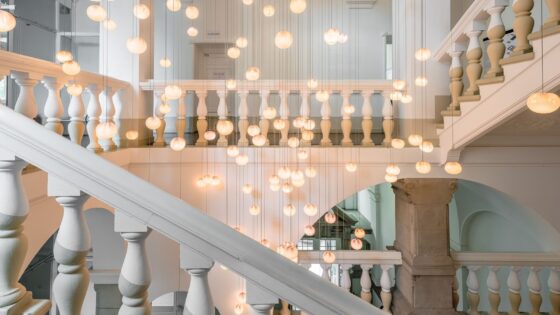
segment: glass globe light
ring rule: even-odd
[[[7,32],[11,31],[15,28],[17,21],[15,17],[9,12],[2,10],[0,10],[0,32]]]
[[[282,188],[281,186],[283,192],[287,194],[291,193],[294,189],[293,185],[290,183],[286,183],[282,184]]]
[[[303,187],[305,184],[305,179],[303,178],[296,178],[298,179],[293,179],[291,180],[291,184],[295,187]]]
[[[349,104],[345,104],[344,106],[343,104],[343,110],[344,114],[348,115],[352,115],[355,111],[355,107],[353,105]]]
[[[205,188],[207,185],[205,181],[204,182],[204,178],[200,177],[195,181],[195,183],[196,187],[201,188]]]
[[[199,11],[197,7],[193,5],[188,5],[185,11],[185,14],[187,18],[193,20],[198,18],[199,16]]]
[[[306,225],[304,229],[304,232],[306,236],[314,236],[316,231],[314,227],[311,225]]]
[[[339,44],[343,44],[347,42],[348,40],[348,35],[344,33],[340,33],[338,38],[338,42]]]
[[[423,161],[418,161],[416,164],[416,171],[420,174],[426,174],[430,173],[431,169],[431,165],[429,162]]]
[[[220,119],[217,123],[216,128],[219,134],[224,136],[228,136],[229,135],[234,131],[234,127],[233,123],[229,120],[225,119]]]
[[[247,38],[243,37],[238,37],[236,40],[236,46],[240,48],[246,48],[248,44],[248,42]]]
[[[215,175],[211,177],[211,185],[215,187],[219,185],[220,185],[221,181],[220,177]]]
[[[315,121],[311,119],[306,119],[308,120],[304,120],[303,128],[309,131],[313,130],[316,126],[316,125]]]
[[[295,215],[297,211],[296,207],[291,204],[288,204],[283,207],[283,212],[285,216],[291,217]]]
[[[252,142],[254,146],[260,147],[264,146],[266,143],[267,138],[264,135],[260,134],[252,138]]]
[[[242,3],[245,5],[252,5],[254,1],[255,0],[242,0]]]
[[[133,37],[128,39],[126,45],[129,52],[133,54],[140,54],[144,53],[147,49],[147,44],[145,40],[143,38],[139,37]]]
[[[417,76],[415,80],[415,85],[420,87],[424,87],[428,85],[428,79],[424,76]]]
[[[303,128],[305,124],[306,121],[304,117],[300,116],[298,116],[293,120],[293,124],[295,128]]]
[[[165,68],[169,68],[171,65],[172,64],[170,59],[166,58],[161,58],[163,59],[160,59],[159,63],[161,67]]]
[[[345,164],[345,168],[348,172],[352,173],[356,172],[357,168],[357,164],[352,162],[350,162]]]
[[[126,132],[125,137],[129,140],[134,140],[138,139],[139,134],[138,131],[134,130],[130,130]]]
[[[315,97],[316,95],[316,100],[322,103],[325,102],[327,102],[329,99],[329,93],[330,92],[322,90],[324,91],[317,91]]]
[[[286,122],[282,119],[275,119],[273,123],[273,127],[277,130],[283,130],[286,126]]]
[[[326,31],[325,31],[323,36],[324,40],[327,45],[334,45],[339,42],[338,41],[340,33],[336,28],[331,28]]]
[[[211,141],[215,140],[217,136],[216,132],[209,130],[211,131],[206,131],[204,134],[204,136],[205,140],[210,141]]]
[[[302,140],[307,141],[312,141],[314,137],[314,133],[312,131],[308,130],[303,130],[302,133]]]
[[[415,58],[419,61],[426,61],[431,57],[431,53],[430,49],[426,48],[419,48],[415,53]]]
[[[272,184],[278,184],[280,183],[280,179],[277,175],[273,175],[269,177],[269,183]]]
[[[393,139],[392,138],[391,145],[392,147],[396,149],[401,149],[405,147],[405,145],[406,145],[404,140],[397,138]]]
[[[305,170],[305,175],[309,178],[315,178],[317,175],[317,170],[313,167],[307,167]]]
[[[164,92],[165,97],[169,100],[175,100],[180,98],[182,94],[182,91],[180,87],[176,85],[169,85],[165,87]]]
[[[351,244],[350,244],[352,249],[357,250],[361,250],[363,245],[363,244],[362,240],[356,238],[351,240]]]
[[[249,160],[247,155],[245,154],[239,154],[236,158],[236,164],[239,166],[243,166],[247,165]]]
[[[71,61],[67,61],[62,64],[62,71],[66,74],[70,76],[74,76],[80,73],[81,69],[80,65],[74,60],[69,60]]]
[[[398,176],[399,175],[401,171],[398,165],[394,163],[392,163],[388,165],[386,169],[386,173],[392,175]]]
[[[257,125],[249,125],[247,131],[248,135],[252,137],[257,136],[259,133],[260,135],[260,127]]]
[[[396,101],[400,101],[402,98],[402,92],[398,91],[393,91],[395,92],[391,92],[389,96],[391,100]]]
[[[166,103],[162,103],[158,108],[158,111],[162,114],[167,114],[171,111],[171,107],[170,105]]]
[[[73,60],[73,56],[71,52],[69,51],[64,50],[60,50],[56,52],[56,60],[61,63],[67,62]]]
[[[453,175],[458,175],[462,173],[462,167],[461,163],[451,161],[453,162],[447,162],[444,167],[445,170],[448,174]]]
[[[424,141],[419,145],[420,150],[426,153],[430,153],[434,150],[434,146],[432,142],[428,141]]]
[[[263,8],[263,13],[265,17],[270,17],[274,16],[275,12],[275,9],[273,5],[265,5]]]
[[[303,13],[306,9],[307,4],[306,1],[307,0],[291,0],[290,3],[290,8],[291,12],[295,14],[299,14]]]
[[[236,304],[234,307],[234,312],[236,315],[240,315],[243,314],[244,310],[244,306],[241,304]],[[243,0],[246,1],[248,0]]]
[[[207,174],[203,176],[203,180],[206,185],[211,185],[212,181],[212,176],[208,174]]]
[[[198,29],[196,27],[192,26],[187,29],[187,35],[190,37],[196,37],[199,33]]]
[[[105,122],[98,124],[95,130],[96,134],[99,139],[106,140],[113,138],[116,135],[117,131],[117,127],[115,123],[111,122]]]
[[[276,192],[278,192],[281,188],[280,184],[270,184],[270,187],[269,187],[271,191]]]
[[[168,10],[173,11],[171,12],[176,12],[180,10],[181,8],[181,1],[179,0],[167,0],[166,5]]]
[[[268,248],[270,248],[271,244],[270,245],[270,241],[269,241],[265,238],[263,238],[260,243],[264,246]]]
[[[79,84],[72,83],[72,84],[67,85],[67,93],[73,96],[77,96],[81,95],[83,91],[83,87]]]
[[[240,151],[238,147],[234,145],[231,145],[227,147],[226,152],[229,157],[237,157],[239,155]]]
[[[401,98],[401,102],[404,104],[408,104],[412,102],[413,99],[411,95],[409,94],[403,94]]]
[[[275,39],[275,44],[277,48],[281,49],[285,49],[290,48],[293,42],[293,38],[292,34],[288,31],[281,31],[276,34]]]
[[[355,234],[356,238],[361,239],[365,237],[365,230],[362,228],[356,228],[354,231],[354,236]]]
[[[318,86],[318,81],[314,79],[311,79],[307,81],[307,87],[310,89],[316,89]]]
[[[133,7],[133,13],[135,17],[142,20],[147,19],[150,15],[150,9],[147,5],[143,4],[138,4]]]
[[[246,71],[245,75],[247,80],[251,81],[255,81],[259,79],[260,75],[260,71],[259,68],[255,67],[251,67]]]
[[[324,219],[326,223],[330,224],[334,224],[337,220],[337,218],[335,214],[331,211],[330,210],[327,214],[326,212]]]
[[[159,128],[161,125],[161,119],[156,116],[151,116],[147,118],[145,122],[146,127],[151,130],[155,130]]]
[[[322,256],[323,260],[325,263],[330,264],[334,263],[336,259],[336,255],[331,251],[325,251]]]
[[[235,79],[230,79],[226,81],[226,87],[228,90],[232,90],[236,89],[237,84]]]
[[[554,93],[548,93],[538,92],[530,95],[527,100],[527,105],[530,110],[536,113],[541,114],[546,114],[554,112],[560,108],[560,99],[558,95]]]
[[[117,28],[117,24],[114,20],[110,19],[105,19],[107,20],[102,21],[102,26],[106,29],[110,31],[115,30]]]
[[[282,179],[287,179],[291,177],[291,171],[289,167],[285,166],[278,168],[278,176]]]
[[[403,90],[406,86],[406,82],[404,80],[396,79],[397,80],[393,80],[393,87],[395,90],[399,90],[399,91]]]
[[[397,181],[398,179],[399,178],[395,175],[390,174],[386,174],[384,178],[385,178],[385,181],[389,183],[393,183]]]
[[[230,47],[227,51],[228,58],[235,59],[239,58],[240,54],[240,49],[237,47]]]
[[[245,302],[246,304],[246,293],[244,291],[240,291],[237,297],[237,298],[239,302],[244,304]]]
[[[297,180],[304,179],[304,174],[301,170],[292,171],[290,176],[292,180]]]
[[[421,135],[417,134],[411,134],[410,136],[409,134],[408,140],[409,144],[413,146],[420,146],[423,140],[423,138]]]
[[[275,118],[277,114],[277,110],[274,107],[268,106],[263,110],[263,117],[266,119],[270,120]]]
[[[310,217],[311,217],[315,216],[318,212],[318,210],[317,206],[311,203],[308,203],[304,205],[303,210],[305,214],[306,215]]]
[[[288,146],[292,148],[297,148],[299,146],[300,142],[300,140],[296,137],[290,137],[288,140]]]
[[[250,184],[244,184],[242,187],[242,192],[245,194],[251,194],[253,191],[253,186]]]
[[[249,211],[250,215],[255,216],[259,215],[261,213],[261,209],[259,205],[253,204],[249,209]]]
[[[93,5],[88,6],[87,10],[86,11],[87,16],[93,21],[98,22],[105,20],[107,16],[107,12],[106,11],[102,6],[93,4]]]
[[[303,160],[304,160],[308,159],[309,155],[308,151],[304,149],[300,149],[297,154],[298,158],[298,159]]]
[[[174,151],[181,151],[185,148],[186,144],[186,142],[184,138],[182,137],[175,137],[171,140],[170,144],[170,148]]]

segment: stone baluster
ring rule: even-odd
[[[500,302],[500,285],[499,280],[496,273],[500,270],[500,267],[495,267],[491,266],[493,267],[489,267],[489,271],[487,279],[488,297],[490,308],[489,315],[498,315],[500,314],[498,310]]]
[[[505,51],[505,46],[503,42],[503,38],[505,34],[505,29],[501,15],[505,8],[505,5],[495,5],[486,10],[490,16],[490,21],[487,32],[487,35],[489,39],[489,43],[487,49],[487,53],[490,64],[490,68],[485,75],[485,79],[493,79],[503,77],[503,69],[499,61],[503,58]]]
[[[321,277],[326,280],[330,282],[331,281],[330,277],[330,273],[331,265],[329,264],[321,264],[322,272],[322,273]]]
[[[547,281],[549,289],[549,295],[551,307],[552,309],[550,315],[560,315],[560,277],[558,273],[559,269],[558,267],[551,267],[549,276]]]
[[[463,76],[463,67],[461,63],[461,56],[463,52],[458,50],[448,51],[448,54],[452,59],[451,65],[448,73],[451,81],[449,86],[451,95],[451,102],[447,110],[442,113],[442,115],[447,116],[458,116],[460,112],[460,106],[459,97],[462,95],[464,86],[462,78]]]
[[[519,309],[521,302],[521,294],[520,296],[521,284],[519,278],[518,273],[520,269],[519,267],[511,267],[507,280],[508,290],[508,296],[511,308],[509,315],[520,315]]]
[[[269,106],[268,102],[268,98],[270,93],[270,91],[266,90],[262,90],[260,91],[261,97],[261,101],[260,108],[259,112],[260,116],[259,126],[261,131],[261,134],[266,137],[266,144],[264,145],[269,145],[268,134],[270,123],[267,119],[265,119],[263,115],[263,111]]]
[[[528,37],[531,33],[533,29],[534,25],[534,20],[532,16],[531,17],[531,12],[534,6],[534,0],[514,0],[512,5],[512,9],[515,14],[515,18],[513,24],[513,28],[516,38],[516,45],[510,57],[521,55],[532,52],[533,48],[529,41]]]
[[[121,235],[128,244],[118,283],[119,290],[122,295],[122,304],[119,311],[120,315],[146,315],[151,314],[151,305],[148,299],[148,289],[151,282],[150,268],[145,247],[145,241],[151,231],[149,227],[117,209],[115,216],[115,232],[121,233]]]
[[[201,255],[197,252],[187,246],[181,245],[180,250],[180,262],[181,268],[186,270],[190,276],[190,282],[185,304],[183,315],[215,315],[215,308],[210,289],[208,279],[208,274],[214,265],[214,261],[207,257]]]
[[[323,101],[321,108],[321,115],[322,117],[320,125],[322,133],[322,138],[320,142],[321,146],[330,146],[332,145],[332,141],[330,139],[331,119],[331,107],[329,102],[328,100],[324,102]]]
[[[27,117],[32,119],[37,116],[38,112],[36,101],[34,93],[34,88],[38,80],[33,74],[17,72],[13,72],[11,76],[19,87],[19,92],[18,97],[15,104],[14,110],[19,113]]]
[[[389,93],[383,93],[384,103],[382,108],[383,122],[382,124],[384,133],[384,138],[383,143],[386,145],[390,145],[392,140],[392,136],[394,129],[393,110],[393,106],[390,98]]]
[[[115,113],[114,105],[112,100],[113,92],[111,87],[105,87],[99,96],[99,98],[101,105],[102,112],[101,117],[101,122],[113,122],[113,118]],[[116,146],[112,139],[105,139],[100,141],[102,147],[104,151],[112,151],[116,149]]]
[[[527,284],[529,291],[529,299],[532,305],[532,309],[529,315],[540,315],[540,308],[542,304],[542,298],[541,293],[542,287],[540,282],[539,273],[540,269],[535,267],[531,267],[529,273]]]
[[[117,128],[117,132],[115,134],[112,139],[118,149],[122,147],[122,126],[121,117],[123,106],[124,106],[123,101],[123,95],[122,95],[125,91],[122,89],[118,89],[114,94],[112,99],[114,104],[115,112],[113,118],[113,120]]]
[[[291,315],[291,310],[289,309],[289,305],[288,301],[284,300],[281,300],[281,308],[280,315]]]
[[[553,28],[559,25],[560,25],[560,2],[557,0],[546,0],[545,2],[547,6],[548,16],[546,20],[545,19],[544,27],[545,29],[549,28]]]
[[[483,55],[479,37],[483,30],[472,30],[466,33],[469,38],[469,43],[467,49],[466,57],[468,61],[466,68],[466,72],[468,80],[469,85],[464,94],[466,96],[474,96],[480,94],[479,87],[477,82],[481,77],[483,68],[482,67],[481,60]]]
[[[86,263],[86,257],[91,247],[91,242],[89,229],[83,214],[83,206],[89,196],[55,176],[49,174],[48,181],[48,195],[56,197],[56,201],[62,206],[64,210],[62,220],[56,238],[54,246],[54,257],[58,265],[58,273],[52,285],[53,295],[59,311],[61,315],[72,315],[81,313],[82,307],[86,294],[90,278],[89,272]]]
[[[341,146],[353,146],[352,139],[350,138],[351,134],[352,124],[351,118],[351,114],[345,111],[345,107],[351,106],[350,101],[351,91],[342,91],[341,94],[343,99],[343,103],[341,109],[341,114],[342,118],[341,123],[341,127],[343,135],[341,142]]]
[[[68,127],[68,133],[71,141],[75,143],[80,145],[82,141],[85,129],[85,106],[83,102],[82,94],[77,95],[72,95],[70,101],[68,108],[68,114],[70,117],[70,121]]]
[[[196,142],[196,146],[206,146],[208,142],[204,137],[205,132],[207,131],[208,125],[207,119],[208,111],[206,103],[207,91],[205,90],[196,90],[196,94],[198,98],[198,104],[196,112],[197,114],[197,121],[196,125],[197,125],[198,138]]]
[[[58,78],[47,77],[42,80],[43,84],[48,91],[48,95],[45,103],[44,110],[44,114],[46,118],[46,123],[45,127],[50,130],[62,136],[64,129],[63,125],[61,121],[64,114],[64,109],[61,98],[60,93],[61,90],[64,85]]]
[[[350,292],[351,288],[351,279],[349,270],[352,268],[352,264],[343,264],[340,266],[342,273],[341,278],[340,287],[349,292]]]
[[[100,145],[98,137],[95,130],[99,123],[99,119],[101,114],[101,107],[99,101],[99,95],[100,91],[95,84],[87,85],[87,89],[90,94],[89,102],[88,103],[86,112],[88,117],[86,126],[89,139],[89,143],[87,149],[95,152],[99,152],[103,150]]]
[[[455,265],[455,276],[453,277],[452,288],[453,294],[452,292],[452,297],[453,309],[457,310],[457,308],[459,304],[460,299],[459,290],[459,285],[457,277],[457,268],[461,268],[460,267],[458,264],[456,267]]]
[[[247,130],[249,125],[248,114],[248,102],[247,104],[248,91],[238,91],[240,99],[239,108],[238,115],[239,113],[239,123],[238,121],[239,135],[238,146],[249,146],[249,141],[247,137]]]
[[[364,264],[360,265],[360,266],[362,270],[362,274],[360,279],[361,291],[360,295],[362,300],[367,301],[365,302],[371,303],[372,301],[372,291],[371,293],[372,286],[372,282],[371,278],[370,271],[373,267],[373,265]]]
[[[217,93],[219,98],[219,102],[217,110],[219,121],[226,121],[228,117],[228,111],[226,101],[226,91],[224,90],[218,90]],[[219,134],[219,137],[217,141],[217,146],[224,147],[228,145],[228,141],[226,135]]]
[[[391,290],[392,286],[392,281],[389,274],[389,270],[395,266],[389,265],[381,265],[382,273],[380,281],[381,287],[381,298],[383,303],[384,309],[383,307],[384,312],[389,313],[391,308],[392,298],[392,294]]]
[[[161,123],[159,127],[155,130],[155,139],[153,145],[155,147],[164,147],[166,146],[165,137],[165,131],[167,123],[165,119],[165,114],[160,111],[161,104],[165,102],[158,94],[157,100],[158,99],[160,103],[159,102],[160,105],[155,105],[154,112],[154,116],[156,116],[160,119]]]
[[[478,307],[480,300],[479,289],[480,287],[477,272],[480,268],[477,266],[468,266],[467,286],[468,290],[467,294],[469,305],[469,310],[470,308],[469,315],[479,315]]]
[[[373,108],[371,102],[371,97],[374,91],[362,91],[363,102],[362,109],[362,128],[364,137],[361,142],[362,146],[375,146],[371,136],[373,129]]]
[[[177,137],[184,138],[185,131],[186,127],[186,108],[185,99],[186,93],[184,90],[179,99],[178,98],[177,115],[175,123],[175,124],[177,135]]]
[[[281,146],[286,146],[288,143],[288,138],[290,126],[289,115],[289,111],[288,98],[289,94],[288,91],[283,90],[279,91],[280,101],[279,111],[280,117],[285,123],[285,127],[281,130],[280,129],[281,137],[279,144]]]
[[[307,119],[305,120],[310,119],[311,111],[309,101],[309,93],[307,90],[303,90],[299,93],[301,94],[301,99],[300,114],[302,118]],[[301,139],[300,146],[309,146],[311,143],[311,141]],[[289,121],[288,124],[289,126]]]
[[[256,315],[270,315],[273,307],[278,302],[278,298],[273,295],[266,290],[248,281],[246,285],[247,296],[246,300],[247,304],[251,305],[252,309],[254,310]]]

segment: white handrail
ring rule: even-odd
[[[457,265],[468,266],[482,266],[484,265],[491,266],[560,266],[560,252],[478,252],[452,252],[451,255]]]
[[[336,259],[335,263],[340,264],[347,264],[358,265],[362,264],[385,265],[402,265],[402,257],[401,252],[395,251],[374,251],[366,250],[362,251],[348,250],[338,250],[332,252],[336,254]],[[322,251],[299,251],[298,256],[298,263],[303,264],[323,264]]]

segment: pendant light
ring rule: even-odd
[[[248,41],[246,37],[238,37],[236,40],[236,46],[240,48],[246,48],[248,44]]]
[[[193,5],[188,5],[185,11],[185,14],[188,19],[193,20],[198,18],[199,16],[199,11],[197,7]]]
[[[8,32],[12,31],[15,27],[17,22],[15,17],[9,12],[4,10],[0,10],[0,32]]]
[[[179,0],[167,0],[166,5],[167,9],[172,12],[176,12],[180,10],[181,8],[181,1]]]
[[[106,19],[107,15],[107,12],[101,5],[93,4],[87,7],[86,14],[92,21],[97,22],[101,22]]]
[[[73,56],[71,52],[66,50],[59,50],[58,52],[57,50],[55,57],[58,62],[63,63],[73,60]]]
[[[192,26],[190,26],[187,30],[187,35],[190,37],[196,37],[199,33],[198,29],[196,27]]]
[[[263,15],[266,17],[270,17],[274,16],[275,12],[275,9],[273,5],[265,5],[263,8]]]
[[[281,31],[276,34],[275,39],[275,44],[277,48],[281,49],[285,49],[290,48],[293,42],[293,38],[292,34],[288,31]]]
[[[291,0],[289,6],[292,13],[296,14],[300,14],[304,12],[306,10],[307,4],[306,0]]]
[[[143,4],[136,4],[133,8],[133,13],[135,17],[141,20],[143,20],[149,18],[150,14],[151,14],[150,9],[147,5]]]

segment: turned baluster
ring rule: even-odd
[[[285,122],[285,126],[281,131],[280,129],[281,134],[281,138],[279,144],[279,145],[284,146],[286,146],[288,142],[289,131],[290,127],[289,114],[288,95],[289,95],[288,91],[283,90],[279,92],[280,98],[280,105],[279,109],[280,119],[281,119]]]
[[[515,18],[513,24],[513,28],[516,38],[516,45],[511,55],[512,56],[520,55],[532,52],[533,48],[529,41],[528,36],[532,32],[534,25],[534,20],[532,16],[531,17],[531,12],[534,6],[534,0],[514,0],[512,5],[512,9],[515,14]]]
[[[262,90],[261,92],[260,90],[261,97],[261,101],[259,113],[260,115],[259,128],[260,126],[261,134],[267,139],[265,145],[269,145],[268,134],[270,124],[269,120],[264,117],[264,110],[269,106],[268,102],[268,98],[270,93],[270,91],[266,90]]]
[[[340,267],[342,271],[340,287],[344,289],[349,292],[350,292],[351,288],[351,279],[349,270],[352,268],[352,264],[342,264]]]
[[[65,84],[56,78],[47,77],[42,80],[43,84],[48,91],[48,95],[45,104],[43,112],[46,118],[46,122],[45,127],[50,130],[62,136],[64,129],[63,125],[61,121],[64,114],[64,109],[61,98],[60,93],[61,90],[64,85]]]
[[[499,280],[496,273],[500,270],[500,267],[489,267],[489,271],[487,279],[488,297],[490,308],[489,315],[498,315],[500,314],[498,310],[500,302],[500,285]]]
[[[361,278],[360,279],[361,291],[360,295],[361,299],[369,303],[373,302],[372,301],[372,293],[371,291],[372,287],[372,283],[371,276],[369,271],[373,268],[373,265],[364,264],[360,265],[360,266],[362,270]]]
[[[332,141],[330,140],[331,118],[330,120],[331,114],[331,107],[329,102],[328,100],[324,102],[323,101],[321,108],[321,115],[322,117],[320,125],[322,133],[322,138],[320,142],[321,146],[330,146],[332,145]]]
[[[215,315],[215,308],[210,289],[208,279],[208,274],[214,265],[214,261],[209,258],[199,254],[191,248],[181,245],[180,250],[180,260],[181,268],[186,270],[190,276],[190,282],[185,304],[183,315]]]
[[[361,142],[362,146],[374,146],[373,139],[372,141],[371,135],[373,128],[373,108],[370,100],[373,93],[373,91],[362,91],[363,102],[362,111],[362,128],[364,137]]]
[[[479,291],[479,282],[477,272],[480,268],[477,266],[468,266],[467,286],[468,290],[467,294],[469,303],[469,307],[470,311],[469,314],[474,315],[479,315],[478,308],[480,300]]]
[[[301,117],[306,120],[310,119],[311,111],[308,96],[309,98],[309,93],[307,90],[303,90],[300,92],[301,96],[301,102],[300,113]],[[301,140],[300,145],[303,146],[307,146],[311,144],[311,141],[305,140]]]
[[[112,139],[118,149],[122,147],[122,130],[121,125],[122,127],[121,118],[122,110],[124,105],[123,102],[123,97],[124,89],[118,89],[113,96],[113,101],[115,112],[113,117],[113,121],[114,121],[117,129],[115,134]]]
[[[394,129],[393,110],[393,106],[390,99],[389,93],[383,93],[384,103],[382,109],[383,121],[382,125],[384,133],[384,138],[383,143],[386,145],[390,145],[392,140],[392,136]]]
[[[451,99],[451,103],[449,106],[447,111],[442,114],[446,115],[456,116],[454,112],[460,109],[459,97],[463,94],[463,79],[462,81],[463,73],[463,69],[460,58],[462,54],[462,51],[451,51],[447,53],[452,58],[452,62],[449,71],[449,75],[451,80],[450,85]]]
[[[166,102],[164,98],[159,97],[159,96],[160,95],[156,94],[159,101],[159,105],[153,105],[155,106],[154,111],[154,116],[158,117],[160,120],[160,125],[155,131],[155,139],[153,145],[155,147],[165,147],[166,144],[165,139],[165,131],[167,123],[165,119],[165,114],[160,111],[161,105],[162,105]]]
[[[548,16],[544,24],[544,28],[551,28],[560,25],[560,2],[557,0],[545,0],[548,10]]]
[[[288,301],[285,300],[281,300],[281,307],[280,315],[291,315],[291,310],[289,309],[289,305]]]
[[[389,265],[381,265],[382,270],[382,274],[380,279],[381,289],[382,289],[381,294],[381,299],[383,303],[383,311],[387,313],[392,313],[390,312],[392,300],[392,294],[391,290],[392,286],[392,281],[389,274],[389,270],[395,266]]]
[[[228,116],[228,112],[226,100],[226,91],[224,90],[218,90],[217,93],[219,100],[217,111],[219,121],[218,123],[227,121]],[[217,141],[217,146],[224,147],[228,145],[228,143],[227,136],[218,132],[219,136],[218,140]]]
[[[477,82],[481,77],[483,68],[482,67],[481,61],[483,53],[482,52],[482,47],[481,49],[479,37],[482,32],[481,30],[473,30],[466,33],[469,38],[469,42],[466,55],[468,62],[466,69],[467,76],[469,85],[463,95],[469,96],[480,95],[479,87]]]
[[[208,125],[207,119],[208,111],[206,103],[207,91],[205,90],[196,90],[195,92],[198,98],[198,104],[196,112],[197,114],[197,120],[196,127],[197,125],[198,138],[196,142],[196,146],[206,146],[208,143],[204,136],[205,132],[207,131]]]
[[[99,101],[99,95],[100,91],[95,84],[87,85],[87,91],[89,92],[90,96],[86,111],[87,115],[87,124],[86,126],[89,139],[89,143],[87,149],[95,152],[99,152],[103,150],[100,145],[98,137],[95,130],[99,124],[99,120],[101,113],[101,107]]]
[[[246,292],[247,296],[246,300],[247,304],[251,305],[256,314],[265,315],[270,315],[273,307],[278,302],[278,298],[272,295],[267,291],[266,291],[249,281],[248,280],[246,287]],[[287,301],[285,305],[288,305]]]
[[[247,129],[249,125],[248,114],[248,102],[247,104],[248,91],[240,91],[238,92],[240,99],[238,115],[239,113],[239,120],[238,124],[239,132],[240,138],[239,136],[238,146],[249,146],[249,141],[247,137]]]
[[[352,146],[353,144],[351,138],[350,139],[351,133],[352,124],[351,117],[351,113],[345,108],[351,108],[350,100],[351,92],[349,91],[342,91],[341,94],[343,99],[343,103],[341,109],[341,114],[342,118],[341,123],[341,127],[343,135],[341,142],[341,146]]]
[[[519,309],[521,302],[521,294],[520,296],[521,284],[519,278],[518,273],[520,269],[519,267],[511,267],[507,280],[508,290],[508,296],[511,308],[509,315],[520,315]]]
[[[321,264],[322,272],[322,273],[321,277],[326,280],[330,282],[330,273],[331,265],[327,264]]]
[[[503,76],[503,69],[499,61],[503,58],[505,51],[505,46],[503,42],[503,38],[505,34],[505,29],[501,15],[505,8],[505,6],[499,5],[498,6],[494,6],[487,9],[488,14],[490,14],[490,21],[487,32],[487,35],[489,39],[489,43],[487,49],[487,53],[490,63],[490,67],[485,76],[486,79],[491,79]]]
[[[37,116],[38,112],[36,101],[34,93],[34,88],[37,82],[37,78],[35,78],[33,74],[17,72],[13,72],[11,76],[15,81],[19,88],[19,92],[14,109],[17,112],[29,118],[33,119]]]
[[[68,114],[70,117],[70,121],[68,127],[68,133],[71,141],[77,144],[81,144],[83,137],[85,129],[85,124],[84,120],[85,114],[85,108],[81,92],[79,95],[72,95],[68,108]]]
[[[99,98],[101,105],[102,112],[101,117],[101,122],[113,122],[113,118],[115,113],[115,109],[112,100],[113,92],[111,87],[105,87],[101,93]],[[116,146],[112,139],[105,139],[100,141],[104,151],[111,151],[116,149]]]
[[[186,126],[186,109],[185,98],[186,94],[185,91],[184,91],[178,100],[177,115],[176,119],[175,124],[177,135],[177,137],[184,138]]]
[[[560,278],[558,274],[559,268],[557,267],[551,267],[549,276],[547,281],[549,289],[549,296],[552,309],[550,315],[560,315]]]
[[[529,299],[532,305],[532,309],[529,315],[540,315],[540,309],[542,302],[541,290],[542,290],[540,279],[538,274],[540,269],[535,267],[531,267],[529,273],[527,284],[529,291]]]

